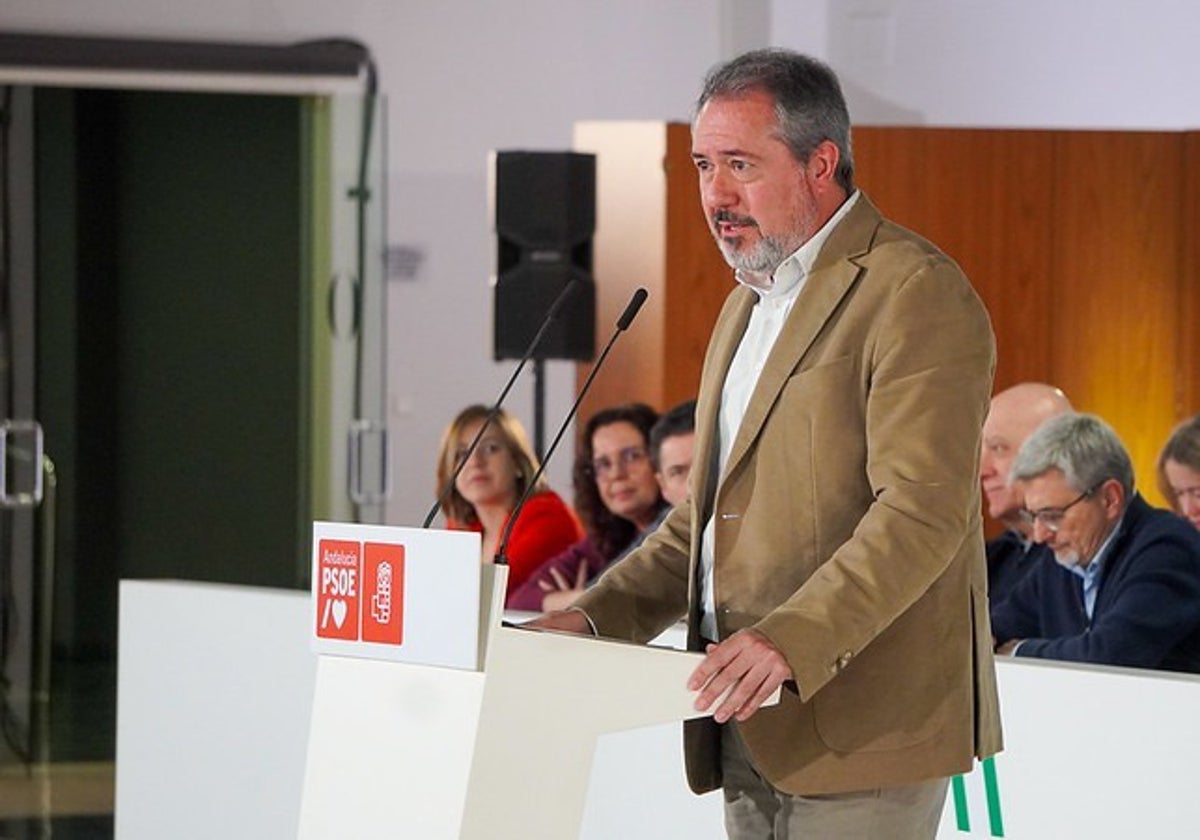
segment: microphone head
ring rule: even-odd
[[[648,296],[648,292],[645,288],[639,287],[634,293],[627,306],[617,323],[617,329],[620,331],[626,331],[638,313]]]

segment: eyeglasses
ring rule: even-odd
[[[620,469],[627,469],[647,459],[648,455],[646,448],[642,446],[631,446],[621,449],[616,455],[615,460],[605,455],[594,459],[589,466],[590,473],[597,478],[604,478]]]
[[[505,451],[506,447],[502,441],[494,439],[484,439],[476,446],[475,455],[481,455],[485,458],[491,458]],[[454,464],[456,465],[462,462],[466,457],[468,450],[468,446],[459,446],[454,451]]]
[[[1092,487],[1082,493],[1072,501],[1064,506],[1056,508],[1052,507],[1031,511],[1023,508],[1020,512],[1021,519],[1030,526],[1039,523],[1047,530],[1052,533],[1057,533],[1060,529],[1067,511],[1094,493],[1099,487]]]

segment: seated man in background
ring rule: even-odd
[[[1022,517],[1024,502],[1020,489],[1010,481],[1010,470],[1019,448],[1046,419],[1073,410],[1062,390],[1046,384],[1033,382],[1019,384],[998,393],[991,400],[987,417],[983,425],[980,478],[990,517],[1002,523],[1007,530],[986,544],[990,604],[994,606],[1002,602],[1025,574],[1038,565],[1038,559],[1049,552],[1044,546],[1034,542],[1032,526]]]
[[[674,407],[662,415],[652,428],[649,437],[651,461],[655,469],[655,475],[665,501],[673,507],[685,502],[688,491],[688,479],[692,463],[695,422],[695,400],[689,400]]]
[[[1131,459],[1113,429],[1093,415],[1069,413],[1047,420],[1022,446],[1012,467],[1012,481],[1020,483],[1034,538],[1053,552],[1019,582],[1007,599],[992,610],[992,630],[1000,654],[1200,673],[1200,532],[1169,512],[1150,507],[1135,491]]]

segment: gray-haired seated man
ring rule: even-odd
[[[1020,656],[1193,672],[1200,672],[1200,532],[1169,512],[1150,507],[1135,491],[1132,465],[1126,449],[1110,426],[1094,415],[1069,413],[1048,420],[1023,444],[1011,470],[1011,480],[1020,482],[1034,538],[1052,551],[991,614],[997,652]]]

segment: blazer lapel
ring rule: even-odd
[[[722,478],[723,481],[748,453],[788,379],[794,372],[818,335],[858,276],[860,268],[854,260],[868,250],[881,218],[864,194],[826,241],[763,368],[734,441]],[[744,322],[725,365],[725,372],[745,328]]]

